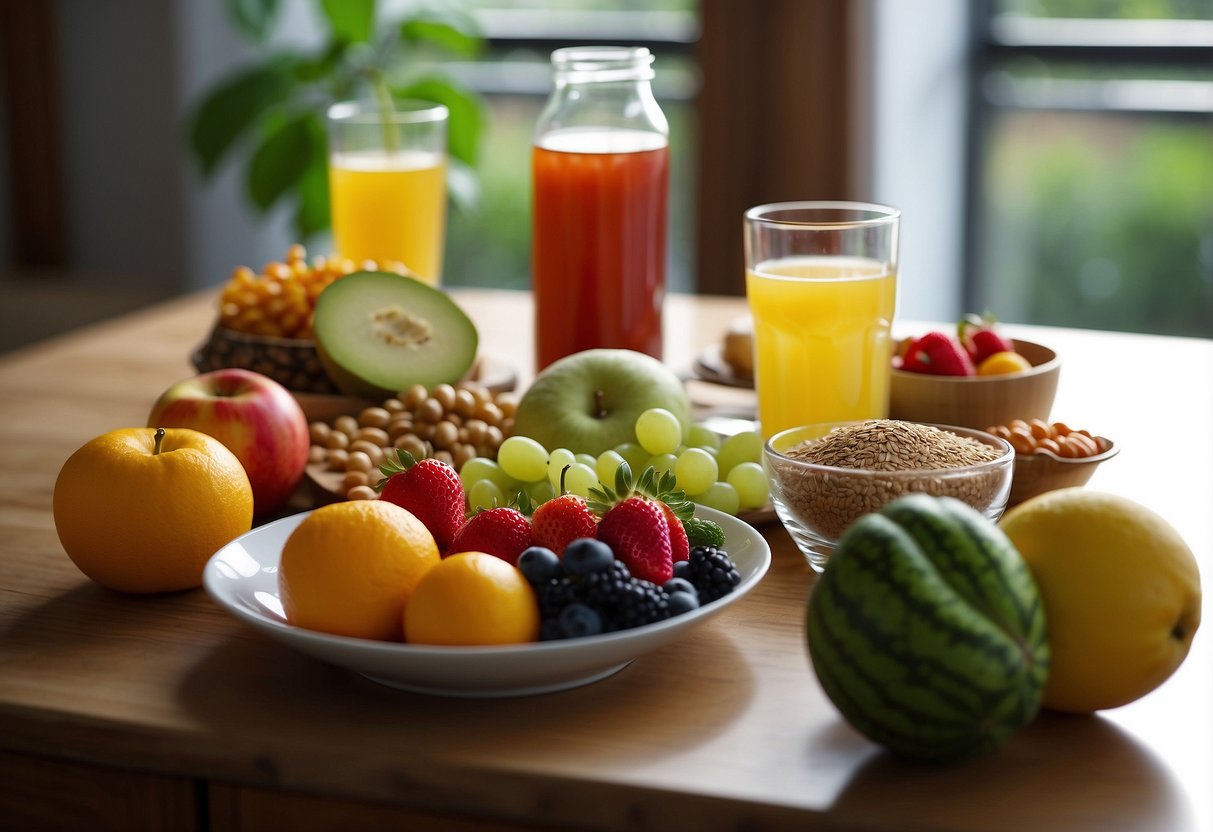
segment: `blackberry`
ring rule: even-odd
[[[712,546],[697,546],[690,550],[688,562],[688,578],[697,590],[700,604],[704,605],[731,593],[741,580],[739,572],[725,551]]]
[[[630,629],[663,620],[670,616],[668,593],[660,587],[648,581],[632,578],[628,583],[616,604],[609,612],[605,627],[609,631]]]
[[[579,596],[589,606],[602,612],[607,612],[618,604],[632,579],[627,566],[621,561],[615,560],[607,570],[586,574],[579,580]]]
[[[564,607],[578,600],[576,583],[568,577],[559,577],[534,587],[539,606],[541,620],[555,619]]]

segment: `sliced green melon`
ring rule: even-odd
[[[444,292],[415,279],[394,273],[369,271],[350,274],[335,281],[317,299],[314,315],[314,329],[317,351],[327,374],[343,393],[364,397],[391,397],[417,383],[429,388],[442,383],[454,383],[466,374],[474,362],[478,346],[478,332],[464,311]]]

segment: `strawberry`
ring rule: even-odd
[[[408,510],[424,524],[433,536],[440,552],[445,551],[465,519],[465,494],[459,476],[452,466],[438,459],[428,458],[416,461],[409,452],[398,450],[396,460],[390,460],[379,468],[384,477],[377,486],[380,498],[398,505]]]
[[[982,316],[967,315],[957,323],[957,336],[960,343],[966,351],[975,366],[997,352],[1016,352],[1014,343],[996,331],[996,319],[988,313]]]
[[[608,510],[598,525],[598,539],[611,547],[617,559],[623,561],[633,576],[661,585],[673,577],[673,564],[668,524],[662,511],[655,502],[643,497],[631,496],[618,503]]]
[[[595,537],[597,529],[597,518],[583,497],[572,494],[564,494],[545,502],[536,508],[532,516],[532,537],[535,544],[550,549],[557,554],[562,555],[567,544],[576,539],[586,537]]]
[[[518,508],[511,506],[500,506],[478,512],[466,521],[455,534],[448,551],[452,553],[474,551],[491,554],[515,566],[521,552],[532,545],[532,529],[530,521]]]
[[[682,521],[671,507],[665,501],[659,501],[658,504],[666,518],[670,536],[672,561],[675,563],[688,560],[690,547],[688,537],[684,527]]]
[[[617,558],[625,563],[633,576],[661,585],[672,577],[675,558],[687,559],[689,547],[681,517],[690,517],[693,508],[681,491],[673,491],[674,477],[670,472],[657,479],[653,468],[647,468],[634,486],[630,468],[625,461],[617,468],[615,489],[604,486],[591,492],[591,508],[601,514],[598,530],[598,539],[610,545]]]
[[[901,368],[907,371],[938,375],[961,376],[972,376],[976,374],[975,366],[967,353],[956,340],[941,332],[933,331],[915,340],[907,350]]]

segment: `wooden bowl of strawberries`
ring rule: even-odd
[[[1015,419],[1048,419],[1054,401],[1062,363],[1053,350],[1041,344],[1004,337],[993,318],[969,315],[959,323],[955,333],[934,331],[902,340],[893,359],[890,388],[890,419],[952,425],[983,429],[988,425],[1005,424]]]

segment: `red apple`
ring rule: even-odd
[[[243,369],[229,368],[205,373],[178,382],[165,391],[154,404],[148,419],[148,427],[185,427],[208,434],[222,443],[238,458],[247,473],[254,495],[254,513],[261,517],[282,507],[298,485],[306,466],[310,441],[308,421],[299,404],[285,387],[264,375]]]

